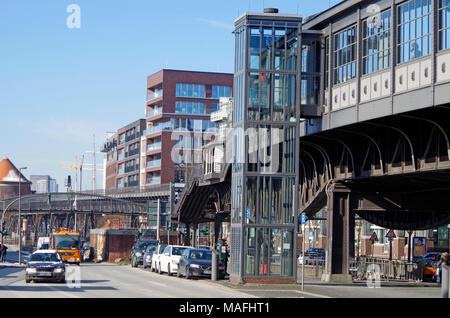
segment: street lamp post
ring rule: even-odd
[[[22,243],[21,241],[22,237],[22,233],[21,214],[21,175],[22,175],[21,171],[27,169],[27,167],[23,167],[19,168],[19,208],[18,225],[19,243],[19,264],[21,264],[21,248]]]

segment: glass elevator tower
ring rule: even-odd
[[[232,198],[231,209],[231,280],[241,282],[272,280],[294,282],[296,278],[296,261],[298,214],[299,126],[300,121],[301,87],[304,86],[305,91],[311,91],[309,82],[302,82],[301,15],[279,14],[276,9],[267,9],[262,13],[245,13],[235,20],[235,61],[234,84],[233,136]]]

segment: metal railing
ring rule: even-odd
[[[423,276],[424,264],[419,262],[410,262],[399,260],[391,260],[379,258],[365,257],[357,257],[350,267],[352,275],[355,280],[367,280],[374,270],[381,280],[391,280],[414,281],[423,281]]]
[[[148,94],[147,97],[147,102],[149,102],[155,99],[163,96],[163,89],[158,89],[153,92],[155,93]]]

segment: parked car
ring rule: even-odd
[[[319,248],[309,248],[305,253],[304,259],[305,263],[305,265],[318,263],[319,264],[323,264],[325,261],[325,249]],[[298,264],[303,264],[303,256],[301,253],[298,259]]]
[[[157,248],[153,253],[151,260],[150,268],[152,272],[156,272],[158,271],[158,267],[160,256],[163,252],[164,250],[167,246],[167,244],[159,244]]]
[[[212,253],[210,250],[202,249],[186,249],[180,259],[178,263],[177,277],[185,276],[188,279],[192,277],[210,277],[212,269]],[[218,276],[222,278],[225,276],[225,266],[219,266]]]
[[[170,276],[173,274],[177,273],[178,267],[178,263],[184,251],[185,250],[192,247],[172,245],[167,245],[160,257],[158,263],[158,274],[166,273]]]
[[[25,282],[28,283],[31,281],[56,281],[61,283],[65,283],[65,265],[59,253],[55,250],[43,250],[41,249],[36,251],[31,255],[30,259],[27,264],[25,272]]]
[[[158,246],[159,245],[148,245],[143,255],[143,267],[144,269],[150,267],[151,267],[152,257],[154,252],[157,250]]]
[[[132,267],[136,267],[143,264],[143,256],[147,247],[150,245],[156,246],[160,243],[156,240],[148,239],[141,239],[137,240],[132,250],[130,257],[131,261],[131,265]]]

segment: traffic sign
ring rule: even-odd
[[[370,238],[370,239],[372,242],[372,243],[376,241],[380,241],[379,240],[377,236],[376,232],[373,232],[373,233]]]
[[[394,230],[390,229],[392,230],[389,230],[385,237],[389,239],[390,240],[392,240],[396,238],[396,234],[395,234]]]
[[[301,223],[303,226],[306,222],[306,213],[302,213],[301,216]]]

